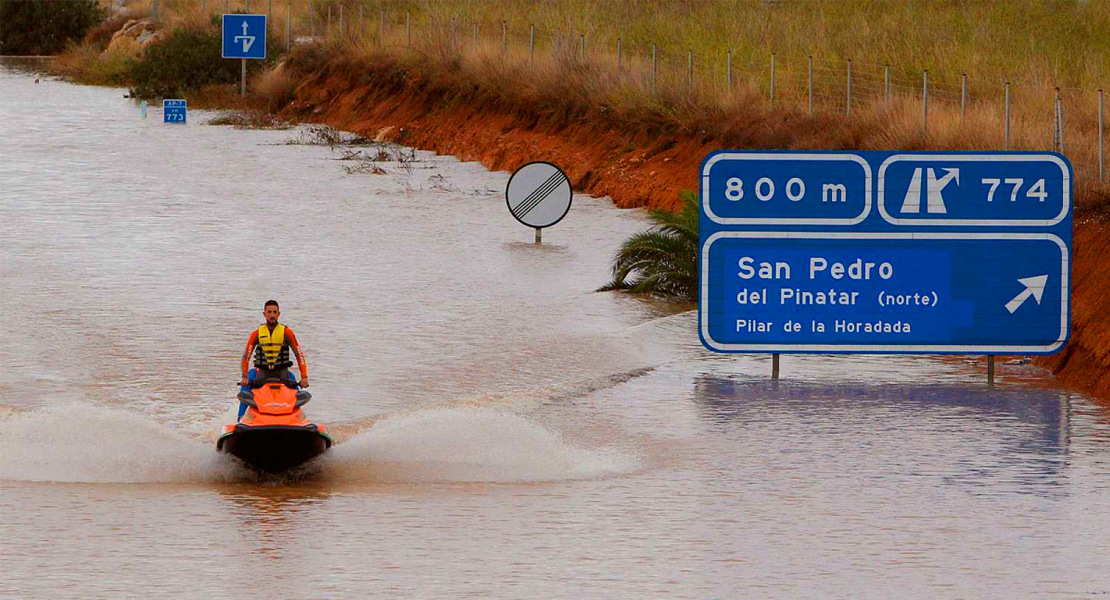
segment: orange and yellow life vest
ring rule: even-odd
[[[283,351],[285,347],[285,325],[277,324],[271,333],[268,325],[264,324],[258,328],[258,346],[261,351],[261,357],[265,362],[265,366],[270,369],[277,369],[289,367],[288,361],[288,350]]]

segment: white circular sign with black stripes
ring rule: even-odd
[[[520,222],[528,227],[537,228],[549,227],[559,222],[568,213],[572,200],[572,192],[570,182],[565,173],[555,165],[544,162],[531,162],[516,170],[509,180],[506,191],[507,205],[512,215]]]

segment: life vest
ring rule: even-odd
[[[285,339],[285,326],[280,324],[276,325],[272,333],[267,325],[263,323],[258,330],[258,345],[255,352],[255,367],[270,370],[278,370],[287,368],[293,365],[289,358],[289,345]]]

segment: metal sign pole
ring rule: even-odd
[[[247,63],[246,59],[241,59],[241,96],[245,96],[246,77],[247,67]]]
[[[772,380],[779,380],[780,370],[780,353],[772,353]]]
[[[995,386],[995,355],[988,355],[987,374],[988,386]]]

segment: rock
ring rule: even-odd
[[[138,20],[132,19],[127,21],[122,28],[113,35],[105,52],[119,52],[136,55],[148,46],[163,38],[166,34],[159,24],[150,18]]]

